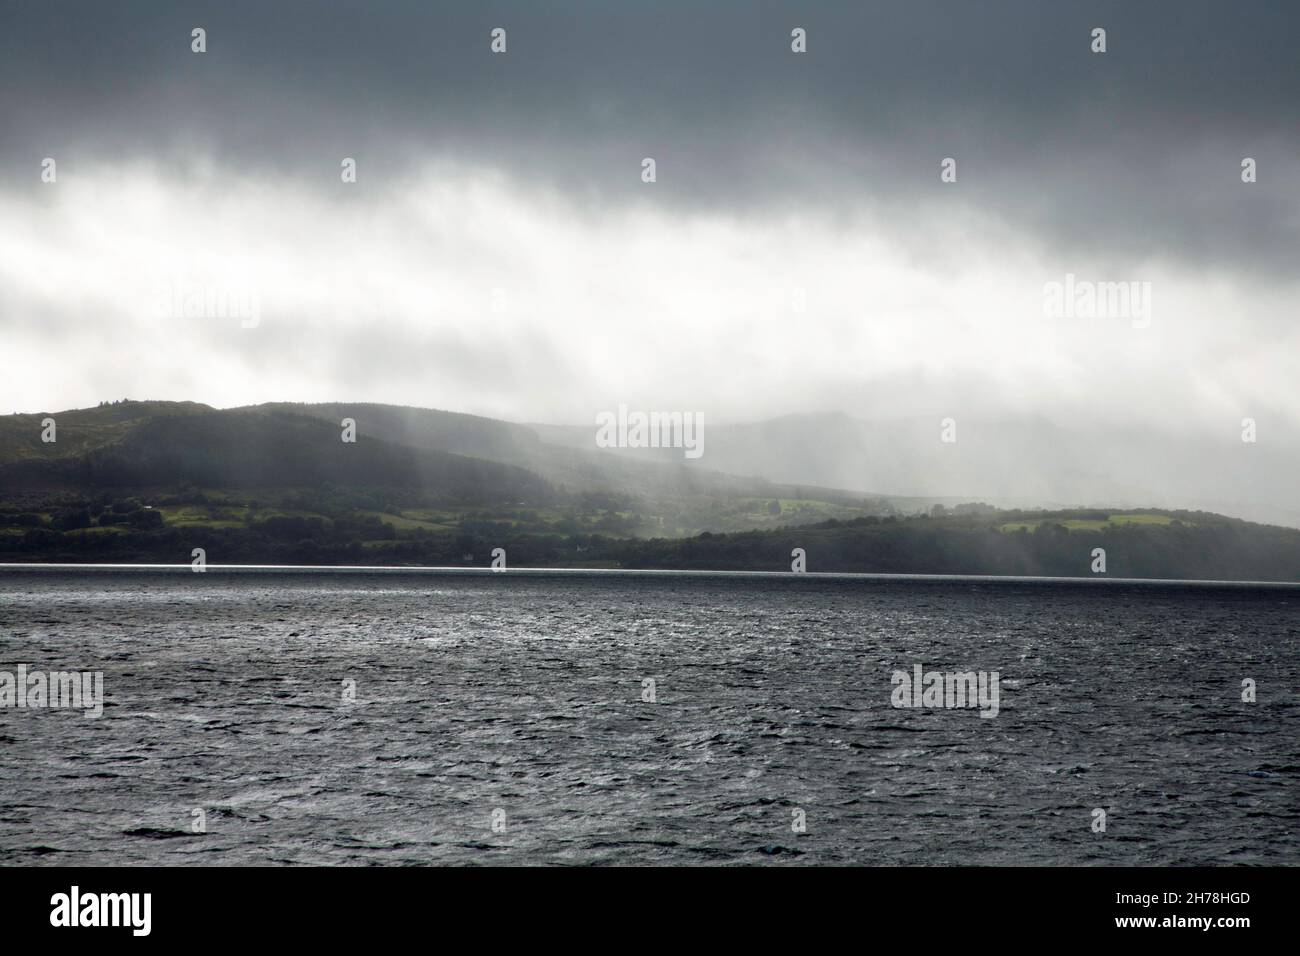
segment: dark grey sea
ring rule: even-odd
[[[0,705],[0,863],[70,864],[1300,864],[1300,587],[1038,580],[623,573],[490,573],[0,568],[0,693],[5,673],[102,672],[103,712],[42,706]],[[997,716],[973,707],[894,707],[894,672],[911,673],[997,672]]]

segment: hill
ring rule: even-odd
[[[370,512],[399,530],[418,527],[437,532],[457,523],[524,509],[530,527],[567,532],[588,529],[643,537],[775,526],[782,521],[845,518],[889,512],[888,504],[873,496],[776,484],[760,478],[740,478],[675,462],[637,461],[590,449],[549,445],[530,427],[446,411],[360,403],[299,404],[281,403],[225,410],[192,403],[124,402],[91,409],[9,416],[0,420],[0,510],[53,524],[77,520],[73,515],[127,498],[156,506],[168,521],[218,524],[270,507],[280,514],[329,519],[352,510]],[[42,442],[42,422],[51,417],[57,424],[56,442]],[[355,442],[342,442],[342,420],[355,421]]]
[[[202,406],[161,406],[157,403],[141,403],[145,408],[90,409],[57,415],[57,441],[47,444],[39,442],[40,422],[22,421],[40,416],[10,416],[6,437],[15,431],[38,436],[36,442],[4,442],[6,452],[0,459],[0,479],[8,493],[59,490],[98,492],[125,489],[160,489],[188,485],[214,489],[349,486],[410,491],[440,501],[485,503],[526,497],[543,502],[554,495],[546,481],[523,469],[435,450],[411,448],[359,433],[355,444],[341,441],[341,430],[319,419],[272,410],[215,410]]]
[[[589,447],[574,430],[509,423],[454,412],[361,403],[276,404],[221,410],[194,403],[124,402],[95,408],[0,418],[0,560],[186,562],[193,547],[205,548],[214,563],[476,564],[498,547],[506,547],[512,565],[790,570],[792,548],[804,548],[810,570],[918,573],[1090,575],[1094,549],[1105,549],[1110,576],[1300,580],[1300,531],[1233,519],[1204,510],[995,507],[986,502],[936,503],[920,497],[890,497],[728,475],[676,457],[644,457]],[[727,455],[809,456],[823,454],[807,437],[832,434],[793,419],[709,437],[710,455],[720,443]],[[832,425],[846,443],[859,426],[845,416]],[[45,418],[57,421],[57,442],[40,441]],[[343,441],[342,419],[356,421],[355,442]],[[913,454],[901,438],[896,454]]]
[[[759,422],[709,426],[707,466],[730,474],[759,477],[779,484],[791,481],[885,495],[900,512],[914,511],[937,502],[982,501],[1009,508],[1152,507],[1214,511],[1252,521],[1300,527],[1300,501],[1296,497],[1294,476],[1300,472],[1300,433],[1277,417],[1268,418],[1255,443],[1242,442],[1238,415],[1211,423],[1182,421],[1172,409],[1170,427],[1158,430],[1131,424],[1088,421],[1057,423],[1035,414],[991,417],[958,409],[931,415],[889,419],[863,419],[840,413],[791,415]],[[590,443],[590,428],[538,425],[537,432],[548,443],[580,447]],[[950,414],[954,420],[953,442],[941,441],[941,421]]]

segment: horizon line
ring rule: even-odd
[[[516,574],[639,575],[692,576],[749,576],[854,580],[909,580],[1044,583],[1088,583],[1244,586],[1300,588],[1300,581],[1272,581],[1216,579],[1172,579],[1123,577],[863,572],[804,572],[726,569],[673,569],[526,567],[495,569],[487,567],[363,565],[334,565],[208,564],[201,572],[188,563],[78,563],[56,562],[0,562],[0,570],[20,569],[93,570],[187,570],[200,574],[215,570],[230,571],[320,571],[401,573],[406,572],[452,573],[479,576]]]

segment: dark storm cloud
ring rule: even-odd
[[[5,3],[0,38],[0,187],[27,189],[41,156],[58,156],[62,168],[135,157],[183,164],[208,157],[252,176],[333,179],[341,156],[357,157],[365,178],[396,176],[429,155],[498,168],[591,205],[639,201],[639,159],[653,155],[660,166],[654,200],[743,216],[808,205],[829,209],[865,205],[905,220],[916,200],[952,202],[938,182],[938,160],[953,155],[960,165],[956,199],[1022,228],[1062,256],[1105,253],[1120,262],[1166,257],[1245,270],[1291,270],[1297,248],[1297,183],[1300,179],[1300,60],[1293,52],[1300,11],[1294,4],[1254,2],[1050,3],[899,2],[884,3],[306,3]],[[1238,166],[1245,155],[1259,160],[1259,183],[1243,188]],[[208,54],[191,54],[188,35],[195,25],[208,30]],[[792,55],[788,36],[795,25],[808,30],[808,54]],[[1108,30],[1108,53],[1091,54],[1088,33],[1098,25]],[[509,53],[489,54],[489,30],[507,28]]]

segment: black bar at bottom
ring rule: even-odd
[[[33,936],[79,943],[117,940],[128,945],[187,942],[372,943],[401,933],[470,933],[470,939],[585,937],[614,943],[639,939],[684,942],[683,933],[728,939],[817,938],[828,932],[851,934],[850,939],[882,938],[877,932],[902,931],[911,939],[991,941],[1031,932],[1038,940],[1122,939],[1187,942],[1195,938],[1218,945],[1286,936],[1295,923],[1293,868],[956,868],[570,869],[196,868],[0,868],[0,915],[8,944]],[[117,926],[70,925],[117,921]]]

